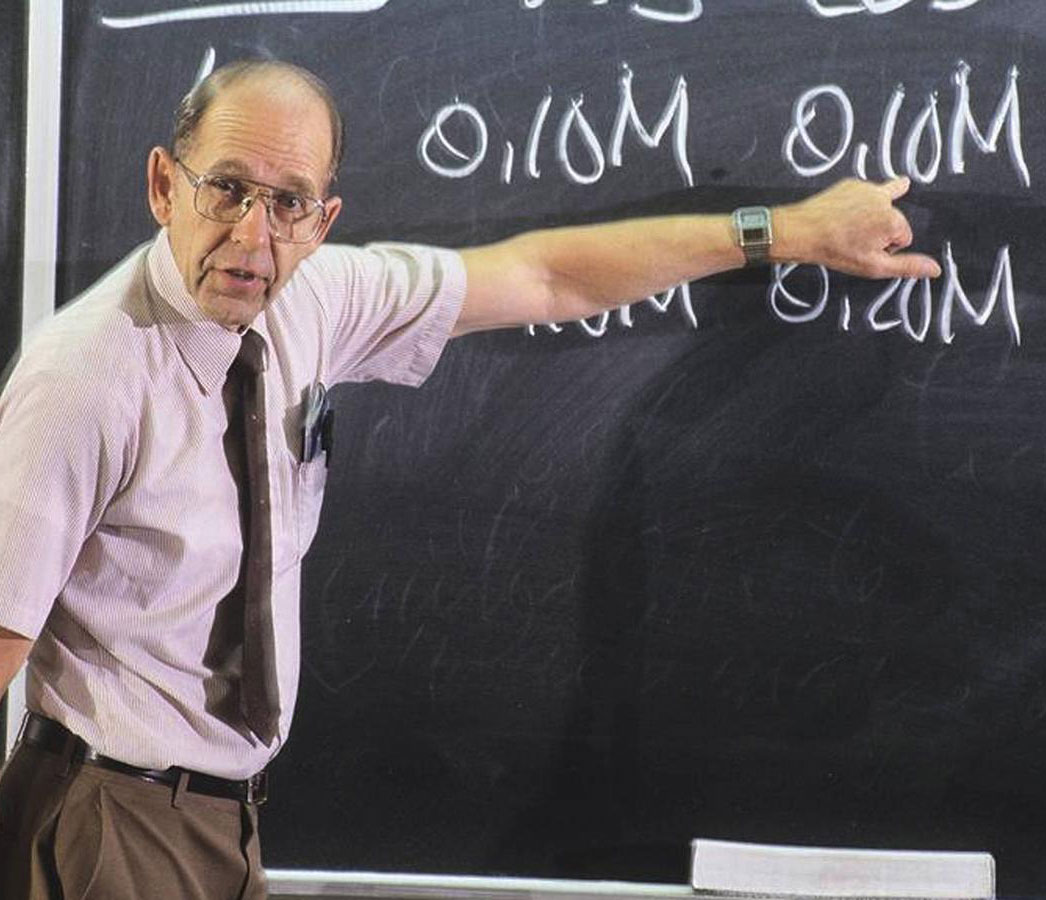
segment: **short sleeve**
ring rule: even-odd
[[[426,379],[438,360],[458,318],[465,293],[465,269],[460,255],[453,251],[416,245],[389,243],[358,247],[327,245],[320,248],[301,267],[306,286],[324,308],[332,329],[330,375],[333,381],[360,381],[379,380],[416,386]]]
[[[110,499],[116,494],[125,465],[126,434],[125,417],[111,398],[114,389],[95,386],[93,390],[70,374],[39,372],[27,374],[17,368],[0,398],[0,625],[31,638],[38,637],[53,604],[65,584],[89,534],[96,527]]]

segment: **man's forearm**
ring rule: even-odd
[[[700,278],[741,265],[745,258],[733,241],[729,217],[714,215],[660,217],[529,232],[497,245],[464,251],[469,277],[470,331],[516,323],[542,323],[579,319],[668,288],[685,280]]]
[[[520,324],[579,319],[668,289],[678,284],[744,265],[745,256],[737,244],[730,215],[680,215],[532,232],[496,244],[463,251],[468,275],[468,292],[456,333]],[[772,260],[817,263],[842,271],[873,278],[936,276],[941,271],[934,259],[914,253],[897,253],[911,243],[912,235],[906,219],[892,204],[908,190],[905,178],[881,185],[848,180],[800,203],[773,210],[774,241],[770,255]]]

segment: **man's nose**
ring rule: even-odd
[[[270,236],[270,231],[267,206],[264,197],[256,194],[253,198],[247,211],[233,227],[232,234],[233,239],[245,246],[257,247],[268,243]]]

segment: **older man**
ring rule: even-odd
[[[375,378],[413,385],[425,380],[449,337],[481,329],[581,318],[678,283],[768,258],[813,262],[871,277],[936,276],[940,270],[929,257],[900,252],[912,234],[893,204],[908,184],[844,182],[798,205],[751,213],[749,224],[724,216],[677,216],[537,232],[462,252],[393,244],[364,248],[321,246],[343,203],[329,192],[341,151],[341,124],[335,104],[318,78],[286,63],[237,63],[213,73],[181,103],[171,150],[155,147],[148,160],[148,200],[161,231],[49,324],[26,349],[0,401],[0,690],[28,657],[28,719],[0,784],[0,893],[3,897],[222,898],[265,896],[255,821],[267,764],[280,748],[291,722],[299,665],[298,605],[301,559],[316,528],[326,466],[317,445],[325,384]]]

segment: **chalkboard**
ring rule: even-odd
[[[332,84],[348,121],[347,158],[338,184],[347,206],[333,240],[400,239],[469,246],[537,226],[794,200],[849,174],[911,173],[916,184],[902,205],[947,275],[934,285],[861,282],[809,267],[746,271],[704,282],[586,323],[474,336],[455,342],[424,389],[347,385],[336,390],[337,426],[324,517],[304,572],[304,664],[295,733],[273,767],[273,797],[262,818],[266,864],[281,867],[686,881],[687,842],[694,836],[839,845],[988,849],[997,855],[1001,893],[1039,892],[1046,884],[1046,479],[1044,222],[1046,9],[1040,0],[532,0],[193,5],[100,0],[67,5],[60,292],[68,300],[152,230],[142,189],[146,150],[167,134],[169,111],[212,57],[275,56],[309,65]]]
[[[12,4],[0,9],[0,121],[4,122],[0,134],[0,283],[5,287],[0,302],[0,374],[18,347],[21,326],[22,231],[23,215],[23,176],[25,165],[25,53],[26,25],[24,4]]]

